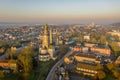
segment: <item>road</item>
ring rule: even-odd
[[[62,63],[63,65],[64,59],[64,58],[70,56],[73,52],[74,51],[70,51],[68,52],[67,53],[67,54],[54,65],[48,75],[46,79],[47,80],[54,80],[54,77],[55,71],[58,65],[59,67]]]

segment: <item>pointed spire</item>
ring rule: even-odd
[[[45,24],[44,29],[44,34],[42,44],[43,48],[48,48],[49,44],[49,40],[48,37],[49,35],[48,30],[48,26],[49,25]]]
[[[53,36],[52,29],[50,29],[50,44],[53,44]]]
[[[58,32],[56,29],[56,45],[60,44],[59,43],[59,39]]]
[[[49,25],[45,24],[44,29],[44,35],[48,35],[48,26]]]

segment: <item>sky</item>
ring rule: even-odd
[[[11,22],[20,23],[18,22],[25,23],[43,23],[60,24],[65,23],[69,24],[78,23],[87,23],[91,22],[102,23],[109,23],[120,22],[120,0],[0,0],[0,22]]]

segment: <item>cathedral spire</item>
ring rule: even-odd
[[[48,37],[48,26],[49,25],[45,24],[44,29],[44,35],[47,35]]]
[[[48,48],[49,44],[49,35],[48,30],[48,26],[47,23],[44,27],[44,31],[43,42],[42,40],[43,43],[42,44],[43,48]]]
[[[50,29],[50,44],[53,44],[53,38],[52,33],[52,29]]]

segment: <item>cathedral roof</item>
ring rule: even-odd
[[[42,55],[51,55],[47,52],[46,54],[39,54]]]
[[[54,48],[54,46],[52,45],[50,45],[49,48],[50,49]]]

